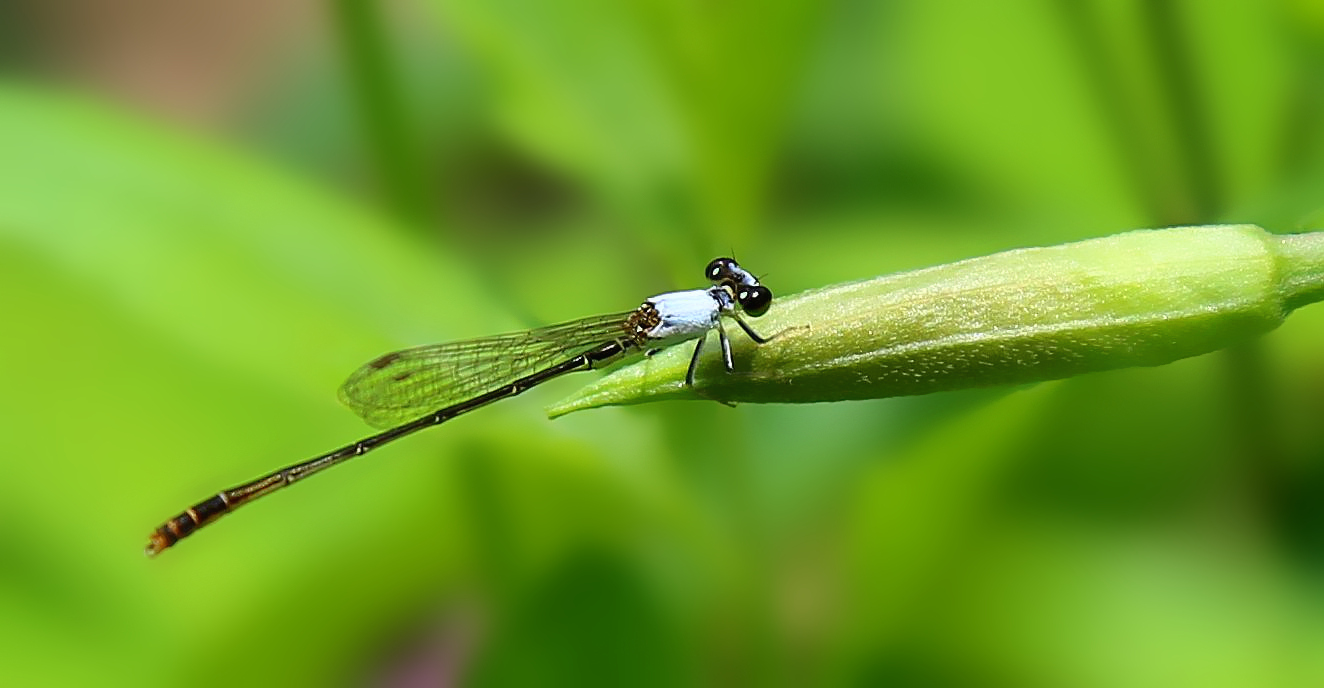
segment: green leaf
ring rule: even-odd
[[[1138,231],[1052,247],[1024,249],[804,293],[781,300],[756,325],[774,340],[761,346],[737,336],[737,372],[728,375],[711,356],[699,368],[694,391],[683,384],[692,347],[679,346],[611,374],[550,409],[552,417],[590,407],[671,398],[710,398],[734,402],[797,403],[879,398],[1003,384],[1035,382],[1124,367],[1158,365],[1220,349],[1278,326],[1288,311],[1324,296],[1324,233],[1276,237],[1251,224]]]
[[[624,211],[637,231],[644,222],[658,251],[679,252],[678,264],[688,263],[707,236],[744,236],[758,227],[768,176],[789,111],[805,53],[815,37],[814,27],[825,7],[803,0],[697,3],[666,0],[623,3],[600,0],[569,0],[552,4],[515,0],[460,2],[437,3],[452,26],[490,68],[500,96],[500,121],[521,146],[592,188],[606,204]]]

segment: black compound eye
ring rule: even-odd
[[[769,308],[773,294],[768,288],[761,286],[743,287],[736,295],[737,301],[746,314],[757,317],[765,313]]]
[[[736,262],[730,258],[721,257],[715,259],[709,263],[705,271],[705,276],[709,281],[718,282],[731,279],[733,275],[732,267]]]

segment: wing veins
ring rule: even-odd
[[[362,366],[348,378],[338,391],[341,400],[367,422],[377,427],[388,427],[500,387],[543,368],[582,353],[596,345],[627,336],[625,325],[631,311],[566,322],[526,331],[417,347],[385,354]]]

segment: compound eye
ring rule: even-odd
[[[715,259],[709,263],[705,271],[705,276],[708,280],[716,283],[726,280],[731,280],[733,276],[732,268],[735,264],[734,260],[730,258],[721,257]]]
[[[737,301],[745,313],[755,317],[760,316],[768,310],[772,299],[772,293],[768,288],[761,286],[743,287],[736,295]]]

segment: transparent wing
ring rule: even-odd
[[[386,354],[362,366],[349,377],[339,390],[339,399],[374,427],[391,427],[500,387],[531,373],[585,352],[594,346],[627,336],[626,323],[633,311],[586,318],[527,331],[418,347]]]

